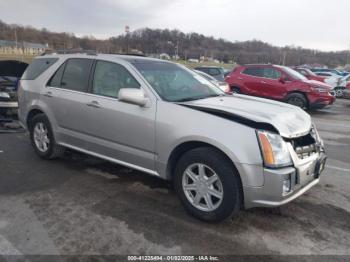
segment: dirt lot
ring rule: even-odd
[[[137,254],[260,254],[269,255],[280,254],[307,255],[311,254],[348,255],[343,261],[350,256],[350,101],[338,100],[334,106],[311,114],[325,142],[329,157],[328,165],[319,184],[306,194],[290,204],[276,209],[255,209],[241,212],[239,216],[220,224],[208,224],[200,222],[186,214],[170,186],[166,182],[151,176],[74,152],[69,152],[63,159],[52,161],[41,160],[34,154],[26,134],[0,134],[0,254],[6,255],[57,254],[73,255],[78,254],[92,255]]]

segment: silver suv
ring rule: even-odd
[[[39,57],[34,60],[22,77],[19,89],[19,117],[22,125],[28,129],[35,152],[44,159],[51,159],[62,155],[66,147],[79,151],[169,180],[173,181],[174,187],[186,210],[197,218],[207,221],[220,221],[233,215],[243,208],[280,206],[289,202],[301,195],[319,182],[319,177],[324,167],[326,158],[323,144],[308,114],[297,107],[269,100],[240,95],[228,95],[201,76],[183,66],[173,63],[150,58],[118,55],[54,54]]]

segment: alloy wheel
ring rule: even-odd
[[[196,208],[200,210],[208,212],[213,211],[219,207],[222,202],[224,193],[222,183],[219,177],[213,169],[206,165],[199,163],[195,163],[186,168],[183,174],[182,179],[182,184],[183,190],[188,201]]]
[[[34,129],[33,135],[34,141],[36,146],[39,151],[45,153],[49,148],[50,143],[50,139],[48,137],[48,130],[44,123],[40,122],[39,122],[35,124]]]
[[[297,97],[293,97],[289,99],[288,102],[288,103],[298,107],[303,108],[305,107],[304,102],[303,100]]]

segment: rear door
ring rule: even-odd
[[[263,96],[263,86],[265,81],[263,78],[263,73],[264,71],[262,67],[250,67],[252,66],[245,68],[240,72],[242,73],[238,74],[237,79],[242,82],[240,82],[242,87],[241,88],[242,93],[255,96]]]
[[[58,142],[64,143],[73,146],[86,149],[87,147],[88,138],[84,134],[91,124],[92,124],[86,112],[88,108],[87,104],[90,100],[87,93],[88,89],[90,72],[92,67],[93,59],[77,58],[72,59],[68,59],[56,72],[49,81],[42,95],[42,100],[48,108],[51,115],[50,117],[55,127],[55,132],[57,135]]]

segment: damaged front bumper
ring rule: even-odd
[[[245,208],[260,207],[274,207],[283,205],[297,198],[319,183],[319,178],[325,167],[327,157],[323,147],[320,142],[315,144],[315,151],[313,154],[303,157],[303,153],[296,151],[293,147],[291,143],[287,143],[293,162],[293,166],[273,169],[268,168],[264,168],[264,185],[261,187],[250,187],[248,186],[244,187],[244,200]]]

